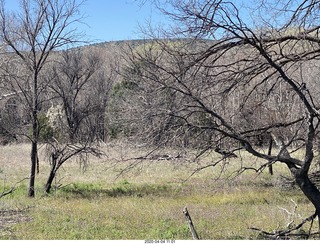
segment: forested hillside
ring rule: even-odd
[[[159,43],[164,40],[125,40],[123,41],[107,42],[92,44],[55,52],[50,57],[50,63],[40,80],[42,95],[39,103],[40,125],[39,132],[40,140],[44,143],[53,139],[66,141],[81,140],[98,140],[106,142],[115,139],[135,136],[135,140],[140,140],[142,135],[142,127],[150,127],[152,123],[156,128],[163,122],[151,123],[141,121],[138,125],[139,116],[150,113],[142,106],[138,112],[136,99],[146,96],[140,91],[133,92],[135,85],[140,86],[139,81],[129,80],[128,76],[131,68],[130,64],[131,54],[152,47],[155,43]],[[2,67],[1,94],[0,98],[1,106],[1,118],[0,122],[1,142],[4,145],[8,143],[16,143],[28,141],[31,131],[31,117],[28,105],[29,89],[27,74],[24,74],[23,65],[11,58],[13,53],[7,52],[3,57]],[[177,42],[187,44],[187,40],[170,40],[173,44]],[[17,77],[11,76],[13,70]],[[17,81],[18,77],[22,81]]]
[[[215,131],[209,129],[211,121],[203,112],[192,113],[189,118],[198,126],[188,126],[183,115],[172,116],[174,110],[178,111],[183,106],[189,106],[190,98],[175,91],[170,91],[169,87],[162,87],[160,82],[152,83],[149,79],[167,76],[157,67],[151,67],[148,59],[153,59],[171,69],[177,64],[183,65],[199,58],[202,53],[214,46],[215,42],[208,40],[170,39],[130,40],[98,43],[55,52],[50,57],[51,63],[41,80],[43,90],[39,110],[39,138],[44,143],[51,140],[72,141],[111,141],[117,139],[128,139],[141,143],[146,143],[198,148],[217,147],[229,148],[232,141],[226,137],[217,135]],[[241,50],[224,54],[224,59],[213,73],[205,73],[191,79],[195,90],[195,95],[200,94],[210,98],[210,103],[219,110],[232,126],[248,133],[247,137],[257,146],[268,146],[270,139],[270,132],[267,125],[271,123],[283,127],[279,133],[284,140],[288,141],[291,132],[297,130],[303,111],[299,99],[291,89],[276,79],[265,83],[261,83],[262,72],[266,69],[266,65],[248,67],[246,71],[249,75],[239,82],[239,75],[236,71],[237,67],[241,67],[243,60],[253,57],[252,49],[246,48]],[[1,144],[16,143],[28,140],[31,132],[31,116],[25,99],[29,97],[28,89],[21,90],[21,87],[28,87],[27,80],[25,84],[16,83],[16,77],[8,77],[9,69],[17,70],[17,76],[23,80],[23,66],[11,58],[11,54],[7,52],[2,67],[1,98]],[[294,65],[290,69],[290,73],[297,78],[303,76],[302,86],[310,87],[305,92],[316,98],[319,93],[319,88],[315,80],[318,75],[318,60],[312,60],[307,63]],[[214,85],[214,80],[221,75],[228,77]],[[223,68],[231,65],[236,66],[227,71]],[[213,94],[218,96],[218,100],[213,100]],[[314,99],[315,106],[319,106],[318,101]],[[197,127],[207,127],[207,131]],[[265,73],[266,78],[273,75]],[[165,72],[177,72],[169,69]],[[294,127],[290,127],[291,122]]]

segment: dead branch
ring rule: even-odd
[[[287,226],[287,228],[282,230],[275,230],[272,232],[270,232],[253,227],[249,228],[250,229],[256,231],[258,231],[261,235],[267,239],[290,239],[290,237],[293,237],[307,239],[320,233],[319,231],[317,232],[311,232],[311,229],[309,229],[309,233],[304,232],[294,233],[292,232],[300,230],[307,222],[311,222],[311,225],[317,216],[317,212],[313,213],[310,217],[304,219],[302,222],[295,226],[289,225],[291,226]]]
[[[28,179],[30,178],[25,178],[23,179],[18,182],[13,185],[15,186],[13,186],[8,190],[6,192],[4,189],[2,193],[0,193],[0,198],[1,198],[12,193],[16,190],[16,186],[23,181]]]

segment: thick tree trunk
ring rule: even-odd
[[[31,158],[31,168],[29,185],[28,196],[31,197],[35,197],[35,180],[36,170],[38,162],[38,145],[37,138],[38,130],[37,113],[35,112],[33,121],[32,134],[32,139]]]
[[[316,186],[311,182],[308,176],[309,175],[296,173],[295,175],[295,179],[297,184],[304,194],[311,202],[314,206],[316,210],[317,215],[320,217],[320,192]]]
[[[35,176],[36,172],[37,158],[37,144],[36,142],[32,142],[31,157],[31,169],[30,176],[29,187],[28,196],[31,197],[35,197]]]
[[[37,149],[38,143],[38,136],[39,132],[38,117],[38,84],[37,77],[38,79],[38,74],[35,69],[34,74],[33,86],[32,95],[32,138],[31,159],[31,165],[30,180],[28,194],[29,197],[35,197],[35,177],[37,164],[38,156],[38,147]]]

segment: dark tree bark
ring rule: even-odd
[[[52,152],[51,157],[51,166],[49,174],[45,187],[45,193],[50,193],[52,186],[53,180],[55,179],[56,173],[58,170],[60,166],[59,166],[57,161],[59,156],[54,152]]]
[[[53,181],[55,177],[55,172],[52,170],[51,170],[45,186],[45,193],[48,193],[46,194],[50,193],[52,186]]]

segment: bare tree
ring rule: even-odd
[[[212,0],[189,1],[177,0],[169,0],[170,8],[161,9],[179,23],[169,35],[187,39],[179,39],[185,44],[173,45],[171,40],[158,40],[160,50],[152,53],[144,51],[134,52],[130,68],[142,65],[138,72],[140,81],[168,90],[180,97],[179,103],[163,112],[179,120],[180,124],[174,123],[172,128],[179,126],[193,131],[195,135],[210,134],[201,153],[212,150],[223,141],[229,152],[244,150],[265,161],[257,168],[250,167],[258,172],[275,163],[285,164],[299,187],[316,209],[312,217],[320,216],[320,191],[309,176],[316,163],[314,159],[315,146],[319,132],[319,102],[317,68],[319,64],[320,48],[319,26],[318,19],[320,2],[315,0],[297,2],[293,1],[259,1],[258,6],[247,6],[234,1]],[[279,149],[269,155],[254,140],[259,136],[266,136],[272,135]],[[224,162],[220,160],[202,168],[213,167]],[[303,157],[296,156],[292,153],[298,151],[303,152]],[[239,174],[247,169],[241,164]]]
[[[92,95],[91,95],[96,104],[94,124],[95,124],[97,137],[100,141],[106,142],[108,138],[108,120],[110,116],[108,108],[109,109],[111,101],[111,94],[112,88],[114,84],[118,78],[118,74],[117,70],[119,66],[119,58],[117,53],[106,53],[105,56],[100,57],[105,61],[99,71],[96,75],[95,81],[95,85],[93,86]],[[96,50],[101,53],[101,50]]]
[[[85,125],[91,117],[91,115],[96,114],[98,109],[97,106],[101,104],[95,98],[96,94],[93,93],[93,87],[104,81],[104,77],[98,74],[102,63],[102,60],[95,54],[90,53],[84,54],[84,51],[79,49],[72,49],[62,52],[60,61],[56,61],[51,73],[47,79],[51,81],[49,86],[57,104],[61,103],[63,109],[65,121],[65,126],[60,125],[60,129],[63,130],[63,126],[68,130],[61,133],[69,135],[68,141],[73,142],[81,140],[80,135],[84,135],[88,132],[88,134],[93,134],[83,129],[91,130],[92,128]],[[101,82],[97,80],[101,78]]]
[[[30,139],[32,144],[31,155],[31,169],[28,196],[35,197],[35,175],[38,156],[38,147],[39,131],[38,114],[41,109],[42,99],[47,87],[43,79],[43,74],[47,65],[50,60],[50,56],[55,50],[74,43],[78,41],[80,36],[72,25],[80,20],[80,18],[76,18],[78,14],[79,4],[74,0],[22,0],[20,3],[20,11],[12,13],[6,10],[4,0],[2,0],[0,8],[0,36],[1,40],[7,47],[7,52],[11,54],[10,61],[19,63],[21,72],[20,74],[10,73],[4,75],[14,82],[13,87],[22,92],[25,103],[26,103],[31,116],[32,132]]]
[[[90,155],[98,157],[104,154],[90,141],[83,141],[79,143],[62,143],[55,140],[52,141],[47,143],[46,146],[46,154],[51,166],[50,172],[45,186],[45,192],[50,193],[52,186],[53,181],[55,178],[57,173],[61,166],[69,160],[73,158],[78,159],[80,164],[86,164]]]
[[[162,73],[160,69],[153,69],[143,60],[153,60],[164,64],[168,61],[166,52],[161,49],[165,46],[158,41],[148,41],[144,44],[141,44],[123,51],[125,54],[125,63],[130,64],[121,71],[123,80],[116,85],[114,90],[115,108],[116,113],[115,117],[119,118],[117,125],[121,124],[122,129],[126,131],[125,135],[135,134],[135,139],[145,142],[158,145],[160,144],[164,145],[175,144],[174,140],[167,140],[173,137],[179,142],[182,140],[187,145],[189,141],[187,137],[180,138],[175,135],[184,133],[186,131],[177,125],[181,122],[179,118],[172,117],[168,112],[177,109],[181,100],[186,101],[184,96],[169,88],[163,86],[157,82],[158,77],[162,77]],[[170,46],[183,48],[184,44],[179,41],[170,41]],[[170,57],[176,58],[175,62],[181,62],[177,60],[184,57],[177,55]]]
[[[107,67],[106,57],[102,57],[101,50],[86,50],[85,47],[80,49],[72,49],[62,52],[61,57],[57,57],[56,61],[48,75],[47,79],[52,81],[49,86],[53,97],[52,104],[52,108],[61,106],[63,113],[63,118],[59,123],[60,134],[69,135],[65,139],[72,142],[81,140],[81,135],[91,135],[100,140],[105,141],[106,137],[105,133],[107,110],[109,99],[109,93],[112,87],[116,74],[113,69]]]
[[[68,161],[74,158],[80,160],[80,163],[86,164],[90,155],[99,157],[103,154],[99,149],[99,142],[105,141],[105,121],[106,111],[108,104],[108,95],[113,82],[113,74],[112,69],[107,76],[105,69],[100,50],[95,51],[91,49],[89,51],[85,48],[70,49],[62,52],[61,56],[57,56],[51,70],[47,75],[47,79],[51,81],[48,86],[53,98],[51,101],[52,105],[46,114],[53,129],[55,135],[46,142],[46,151],[51,168],[44,191],[49,194],[52,187],[52,183],[60,167]]]

